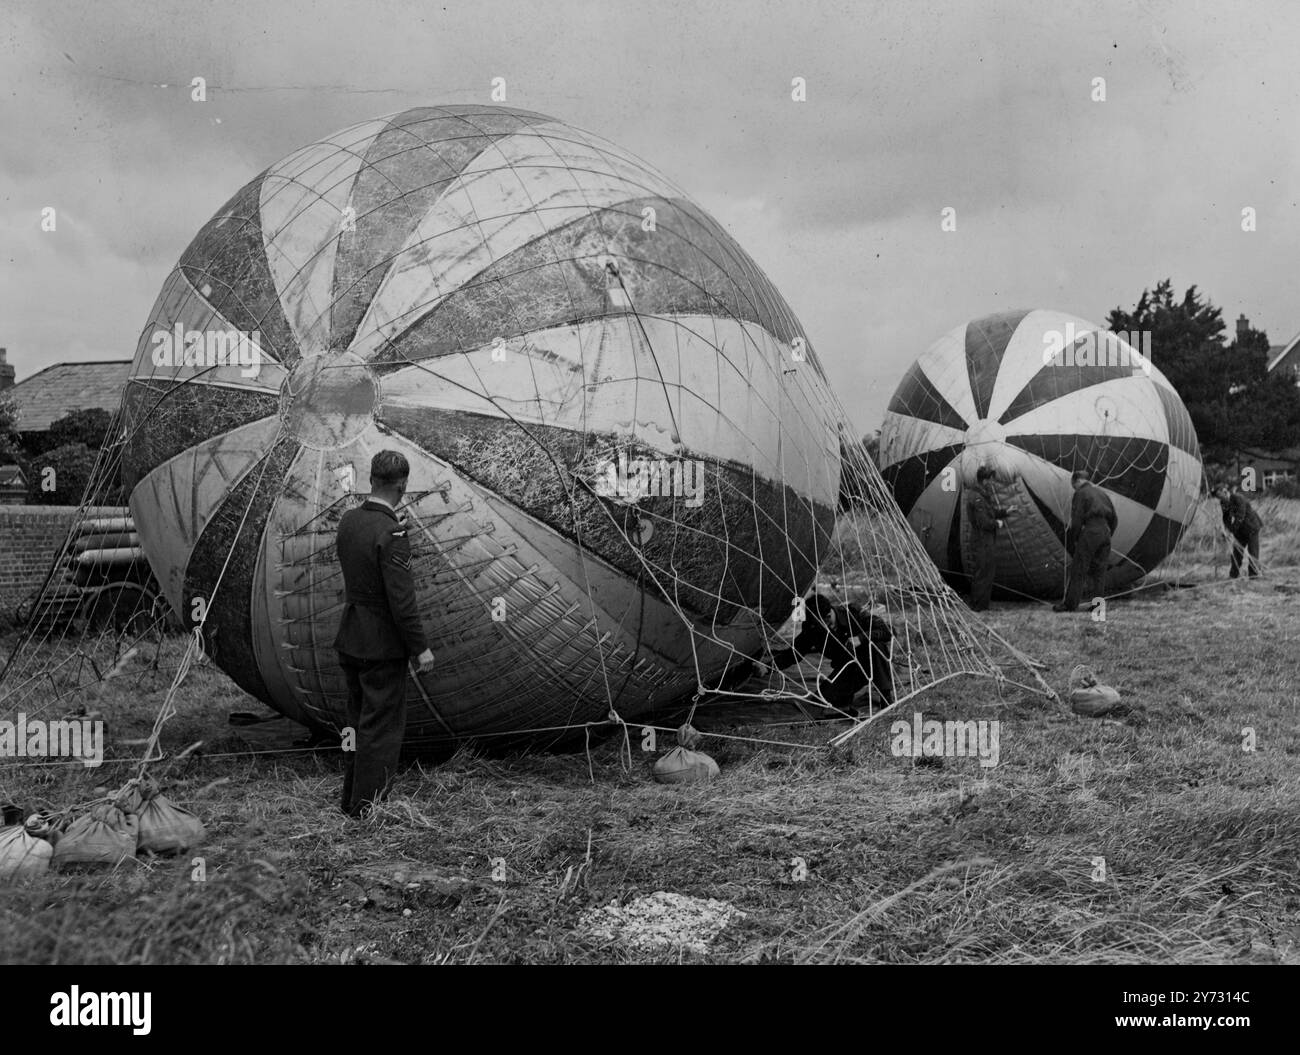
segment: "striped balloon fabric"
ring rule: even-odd
[[[409,739],[532,731],[542,739],[617,711],[629,718],[715,683],[739,656],[760,650],[764,622],[779,625],[811,582],[832,530],[840,482],[840,440],[823,372],[791,309],[758,267],[712,218],[656,171],[615,145],[543,115],[493,106],[420,107],[358,125],[295,152],[248,183],[202,228],[164,284],[138,347],[126,398],[124,469],[141,544],[172,607],[202,629],[208,651],[241,687],[294,719],[334,729],[343,724],[345,687],[332,647],[342,604],[342,580],[332,547],[339,517],[368,491],[370,457],[383,448],[401,451],[413,466],[407,502],[420,607],[439,666],[411,688]]]
[[[880,465],[898,503],[935,563],[954,584],[965,583],[971,570],[971,540],[960,497],[982,463],[998,470],[994,488],[999,504],[1017,509],[998,535],[996,585],[1011,596],[1061,597],[1068,559],[1064,544],[1072,495],[1070,473],[1084,468],[1110,496],[1119,519],[1105,585],[1108,592],[1122,589],[1155,568],[1173,550],[1194,513],[1201,489],[1202,469],[1194,428],[1178,394],[1143,353],[1138,335],[1113,335],[1075,316],[1048,310],[1002,312],[975,320],[940,339],[913,364],[894,393],[880,434]]]

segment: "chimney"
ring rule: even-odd
[[[1244,340],[1250,327],[1248,318],[1243,313],[1238,318],[1236,324],[1237,339],[1239,342]]]
[[[15,380],[15,368],[11,365],[7,363],[6,349],[0,346],[0,391],[13,387]]]

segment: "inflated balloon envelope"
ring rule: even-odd
[[[1174,550],[1198,506],[1202,473],[1199,447],[1189,414],[1170,382],[1131,343],[1075,316],[1052,310],[1016,310],[979,318],[945,335],[916,359],[893,395],[882,424],[879,453],[882,476],[936,565],[959,586],[967,580],[974,563],[974,545],[962,498],[980,466],[993,467],[996,504],[1016,510],[997,535],[995,585],[1025,598],[1060,599],[1069,558],[1064,543],[1072,503],[1071,473],[1085,469],[1110,498],[1119,516],[1104,582],[1106,593],[1122,589],[1157,567]]]
[[[202,614],[207,654],[246,691],[291,718],[327,730],[346,725],[346,684],[332,646],[344,596],[334,548],[338,519],[370,490],[369,461],[381,449],[399,450],[412,465],[406,502],[418,603],[439,666],[423,680],[428,706],[411,685],[407,743],[483,735],[553,741],[616,710],[626,719],[668,706],[719,680],[738,655],[755,655],[813,581],[819,556],[830,552],[842,468],[834,399],[815,351],[780,292],[719,224],[663,175],[613,143],[541,114],[487,105],[418,108],[360,124],[289,154],[238,191],[199,232],[165,282],[142,334],[124,394],[124,476],[140,544],[172,609],[191,624]],[[675,466],[649,494],[599,494],[623,462]]]

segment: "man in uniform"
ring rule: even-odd
[[[808,655],[819,655],[831,664],[831,677],[818,676],[818,693],[833,709],[828,716],[836,717],[835,710],[856,718],[858,713],[853,703],[855,696],[870,683],[887,706],[895,702],[890,656],[893,634],[889,624],[861,607],[850,604],[837,605],[828,597],[815,595],[807,600],[804,620],[790,648],[771,654],[771,664],[779,669],[788,668]],[[766,673],[767,664],[758,663],[760,673]]]
[[[996,565],[996,538],[998,529],[1013,510],[998,507],[989,482],[996,474],[991,466],[983,465],[977,469],[975,486],[968,489],[965,495],[965,518],[971,527],[974,565],[971,578],[970,608],[974,611],[986,611],[989,607]]]
[[[1239,488],[1230,489],[1226,484],[1220,484],[1214,492],[1221,502],[1223,524],[1233,538],[1233,544],[1229,577],[1238,578],[1244,555],[1248,566],[1248,577],[1256,577],[1259,569],[1259,548],[1262,523],[1259,516]]]
[[[345,604],[335,644],[348,686],[347,719],[355,735],[355,751],[347,754],[341,809],[352,817],[362,817],[384,793],[395,774],[406,722],[406,680],[410,658],[416,656],[420,674],[432,669],[435,657],[428,648],[416,601],[407,528],[394,511],[405,492],[409,474],[408,460],[399,452],[384,450],[374,455],[371,465],[371,494],[361,507],[344,513],[337,533],[337,551],[344,578]]]
[[[1089,473],[1079,469],[1072,474],[1071,482],[1074,489],[1070,521],[1065,540],[1067,550],[1072,556],[1064,601],[1052,607],[1054,611],[1076,611],[1086,584],[1097,594],[1101,592],[1113,534],[1117,526],[1117,518],[1113,504],[1105,492],[1091,483]]]

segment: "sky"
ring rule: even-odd
[[[1242,312],[1277,345],[1300,333],[1295,264],[1300,237],[1299,4],[1278,2],[908,2],[547,0],[543,2],[157,2],[0,0],[0,340],[21,379],[54,362],[130,358],[162,283],[199,227],[245,182],[292,150],[367,118],[426,104],[490,102],[493,77],[506,78],[507,105],[545,113],[605,137],[651,162],[711,212],[770,276],[792,306],[856,427],[876,428],[894,388],[914,358],[949,330],[992,311],[1054,307],[1097,322],[1167,276],[1179,291],[1195,283],[1233,320]],[[192,102],[190,81],[204,76],[209,100]],[[41,230],[43,208],[57,209],[56,231]],[[805,78],[806,102],[792,100],[792,78]],[[1242,209],[1255,209],[1256,230],[1242,231]],[[942,210],[955,209],[956,230],[941,230]],[[1105,101],[1094,100],[1096,77],[1105,78]]]

